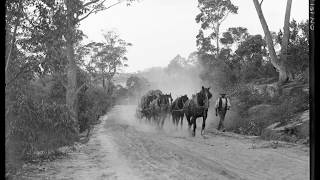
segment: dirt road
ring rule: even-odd
[[[272,180],[279,179],[293,179],[300,180],[309,179],[309,149],[306,147],[287,144],[279,144],[275,149],[270,146],[271,142],[263,141],[256,138],[250,138],[230,133],[216,133],[208,128],[205,137],[201,137],[199,129],[196,137],[191,137],[186,127],[177,129],[171,127],[171,122],[167,121],[163,131],[156,130],[155,128],[143,123],[139,123],[134,117],[135,110],[135,106],[117,106],[102,119],[102,123],[95,128],[89,142],[78,151],[73,153],[67,158],[47,163],[42,165],[43,171],[31,172],[26,179],[120,179],[128,180],[139,179],[208,179],[212,180],[217,179],[268,179]]]

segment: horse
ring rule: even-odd
[[[158,98],[152,101],[151,106],[151,116],[153,117],[153,121],[159,128],[163,128],[164,122],[167,116],[170,111],[170,100],[172,99],[171,94],[160,94]]]
[[[174,126],[178,127],[179,121],[180,119],[181,123],[181,129],[183,125],[184,109],[184,104],[188,99],[187,95],[184,95],[179,97],[174,100],[171,106],[171,113]]]
[[[150,120],[152,116],[152,112],[150,108],[152,101],[153,101],[158,98],[157,97],[156,95],[151,95],[147,97],[144,103],[141,111],[142,117],[145,117],[148,123],[149,121],[150,123]]]
[[[160,116],[159,122],[160,128],[163,128],[164,122],[166,118],[170,112],[170,108],[173,100],[171,94],[170,92],[170,94],[160,95],[159,101],[160,111],[159,116],[160,114],[159,118]]]
[[[196,130],[196,119],[200,117],[203,117],[201,135],[203,135],[205,127],[206,120],[208,112],[209,104],[209,100],[212,96],[212,95],[209,90],[211,88],[206,88],[202,86],[202,87],[201,91],[192,96],[192,98],[186,101],[184,105],[185,114],[188,122],[189,128],[191,128],[192,123],[193,125],[193,129],[192,136],[195,136]],[[191,122],[190,120],[191,117]]]
[[[171,92],[170,94],[166,94],[167,97],[170,101],[170,106],[172,104],[173,100],[172,95],[171,97]]]

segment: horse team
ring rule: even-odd
[[[163,128],[164,122],[167,117],[171,115],[173,124],[178,127],[180,122],[182,128],[183,124],[183,119],[185,115],[186,117],[189,129],[193,128],[192,131],[192,135],[195,136],[197,126],[196,121],[197,118],[202,117],[203,119],[202,126],[201,135],[203,135],[205,128],[206,121],[208,113],[209,105],[209,101],[212,96],[210,92],[210,87],[206,88],[202,86],[201,91],[195,94],[194,93],[190,99],[187,95],[185,95],[178,97],[173,101],[171,94],[163,94],[160,90],[150,91],[147,95],[143,96],[140,103],[140,107],[137,112],[140,116],[138,117],[141,119],[146,118],[147,122],[155,124],[160,128]]]

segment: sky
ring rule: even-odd
[[[123,3],[115,6],[107,10],[91,15],[80,23],[80,28],[88,37],[85,41],[103,41],[102,33],[111,30],[116,31],[122,39],[133,44],[128,50],[128,63],[129,67],[124,68],[122,72],[135,72],[143,70],[147,68],[158,66],[162,67],[167,66],[170,61],[178,54],[186,58],[190,53],[196,51],[196,36],[198,33],[200,25],[195,22],[195,18],[199,11],[197,7],[198,0],[140,0],[127,7],[125,3]],[[264,34],[252,0],[232,0],[233,4],[239,7],[238,14],[228,16],[221,26],[220,32],[224,32],[228,27],[247,27],[249,34]],[[286,4],[286,0],[263,0],[262,9],[270,30],[277,32],[283,27]],[[291,17],[299,22],[308,19],[308,0],[292,0]]]

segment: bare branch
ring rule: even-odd
[[[86,84],[87,86],[87,82],[85,82],[76,90],[76,94],[78,94],[83,87],[85,87]]]
[[[97,7],[98,7],[106,1],[107,0],[105,0],[103,1],[97,5],[88,13],[83,17],[78,20],[77,22],[79,22],[85,19],[91,14],[99,11],[97,11]],[[103,9],[104,10],[108,9],[116,5],[121,3],[123,1],[118,1],[118,2],[111,5]]]
[[[223,17],[224,18],[220,20],[219,24],[220,24],[225,20],[228,15],[229,15],[230,11],[226,12],[228,13]]]
[[[78,94],[83,87],[85,87],[85,85],[87,85],[91,82],[85,82],[76,90],[76,94]],[[90,80],[93,82],[102,78],[101,76],[97,76],[99,77],[92,79],[94,80]]]
[[[92,1],[91,1],[83,5],[83,7],[86,7],[99,1],[100,0],[94,0]]]
[[[260,0],[262,1],[258,4],[261,6],[263,2],[263,0]]]

